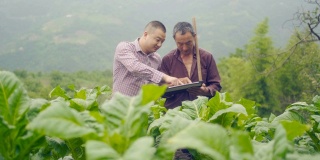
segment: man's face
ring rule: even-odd
[[[187,32],[183,35],[182,36],[181,32],[177,32],[175,36],[175,40],[177,47],[181,54],[191,54],[193,53],[194,41],[194,36],[190,33],[192,32]]]
[[[149,33],[147,33],[146,38],[147,39],[146,42],[147,46],[146,44],[146,49],[148,53],[156,52],[162,45],[165,40],[166,36],[166,34],[160,29],[155,29],[155,30]]]

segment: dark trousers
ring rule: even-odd
[[[178,149],[176,152],[173,160],[193,160],[192,153],[191,155],[187,149]]]

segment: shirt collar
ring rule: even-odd
[[[141,38],[137,38],[133,43],[136,49],[137,53],[140,53],[146,56],[153,56],[155,52],[148,54],[144,53],[141,48],[139,44],[139,39]]]
[[[179,57],[180,57],[180,52],[177,48],[175,52],[174,51],[174,56]],[[193,57],[196,58],[196,51],[194,46],[193,51]]]

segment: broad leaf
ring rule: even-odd
[[[222,109],[216,112],[208,121],[208,122],[216,120],[218,117],[224,114],[233,113],[237,113],[242,114],[246,116],[247,116],[247,114],[246,110],[242,105],[238,104],[234,104],[230,107],[225,109]],[[227,116],[223,117],[221,117],[223,118],[219,120],[219,123],[225,126],[225,124],[230,124],[227,122],[229,122],[233,121],[233,117]]]
[[[172,109],[168,110],[168,111],[165,116],[160,119],[165,119],[162,122],[160,127],[159,128],[161,133],[163,133],[170,129],[172,124],[174,121],[173,119],[177,116],[181,117],[182,118],[190,120],[192,119],[189,115],[184,112],[179,111],[179,108],[174,108],[176,109]]]
[[[301,122],[295,121],[281,121],[281,123],[283,126],[286,132],[287,139],[290,141],[293,141],[295,137],[301,136],[305,133],[310,129],[310,126],[299,123]]]
[[[232,133],[231,140],[232,140],[232,144],[230,147],[230,151],[231,159],[238,160],[249,160],[253,159],[254,154],[253,147],[251,143],[251,139],[247,132],[241,131],[234,131],[236,132]]]
[[[159,86],[152,84],[147,84],[149,85],[144,85],[143,84],[142,89],[141,89],[139,94],[142,94],[143,99],[142,100],[141,105],[144,105],[153,101],[155,101],[159,99],[165,92],[166,88],[166,86]]]
[[[320,96],[318,95],[316,96],[312,99],[312,100],[315,106],[319,108],[320,108]]]
[[[278,124],[276,130],[275,135],[273,140],[267,143],[261,143],[254,141],[252,143],[254,147],[254,159],[265,160],[279,160],[286,159],[286,155],[291,147],[287,139],[285,129],[281,126],[283,125]]]
[[[239,104],[241,104],[244,108],[245,106],[246,111],[248,115],[249,116],[255,114],[256,114],[256,109],[255,111],[256,103],[257,102],[252,101],[247,99],[241,98],[239,102]]]
[[[91,160],[120,160],[121,156],[109,145],[103,142],[99,141],[91,141],[93,140],[89,141],[85,144],[86,159]]]
[[[192,121],[179,117],[175,117],[172,125],[169,131],[165,133],[165,134],[159,146],[158,155],[159,156],[167,159],[172,156],[176,149],[183,148],[195,149],[198,152],[214,159],[224,160],[225,159],[229,159],[229,151],[230,141],[226,130],[220,126],[215,124],[211,124],[200,121],[196,122],[197,121]]]
[[[305,121],[305,119],[298,113],[294,110],[290,110],[286,111],[280,115],[275,118],[274,119],[272,122],[273,124],[276,123],[280,122],[284,120],[291,121],[297,121],[301,123],[304,123]]]
[[[50,136],[66,139],[81,137],[87,135],[95,133],[96,132],[92,129],[86,126],[85,122],[81,116],[80,113],[68,107],[67,103],[63,101],[53,101],[51,105],[47,109],[43,111],[30,123],[29,122],[28,128],[39,132],[40,133]]]
[[[252,143],[254,150],[254,156],[253,160],[273,160],[273,152],[272,154],[273,150],[274,141],[269,142],[267,143],[263,143],[255,141],[252,141]]]
[[[153,160],[154,153],[156,152],[156,148],[153,147],[153,142],[154,142],[152,137],[143,137],[138,139],[128,148],[123,157],[123,159],[128,160]]]
[[[77,111],[81,111],[88,110],[95,107],[96,106],[98,106],[97,102],[94,100],[87,100],[78,98],[74,98],[70,100],[70,107],[76,109]]]
[[[319,132],[320,130],[320,124],[319,126],[320,122],[320,116],[318,115],[311,115],[311,118],[315,121],[317,126],[316,127]]]
[[[182,102],[181,111],[186,113],[193,119],[200,119],[207,120],[210,111],[206,105],[208,102],[208,97],[198,96],[198,98],[192,101],[184,101]]]
[[[64,90],[59,86],[55,87],[49,94],[49,98],[50,96],[51,98],[54,97],[58,96],[56,97],[61,97],[67,100],[71,98],[72,97],[70,97],[66,94],[65,90]]]
[[[109,145],[105,143],[97,141],[88,141],[86,144],[86,158],[92,160],[103,160],[101,159],[110,160],[152,160],[155,152],[156,150],[153,146],[153,139],[150,137],[143,137],[138,139],[134,142],[132,144],[124,154],[122,155],[115,150]]]
[[[215,96],[213,97],[209,100],[207,105],[210,109],[210,113],[213,114],[222,109],[223,109],[227,108],[233,104],[232,102],[225,102],[225,100],[223,100],[223,93],[216,92]]]
[[[16,77],[13,73],[5,71],[0,71],[0,114],[3,118],[3,120],[7,121],[8,124],[14,125],[23,117],[27,110],[30,106],[30,101],[26,91],[23,87],[23,85]]]
[[[165,88],[153,85],[145,85],[137,96],[133,97],[126,96],[118,93],[114,94],[111,100],[109,100],[102,104],[101,109],[102,113],[106,118],[106,127],[109,137],[107,141],[111,144],[111,146],[116,148],[117,152],[121,153],[125,152],[128,147],[138,138],[147,135],[148,121],[148,116],[151,112],[151,107],[154,103],[155,100],[159,99],[164,92]]]
[[[28,115],[30,120],[32,118],[31,114],[33,114],[32,110],[28,114],[31,104],[37,107],[36,103],[32,103],[28,96],[26,91],[23,87],[23,84],[17,78],[13,73],[5,71],[0,71],[0,133],[1,141],[4,142],[0,146],[0,154],[6,159],[23,159],[29,156],[30,152],[35,148],[33,148],[41,143],[43,136],[30,132],[25,128],[28,122]],[[42,104],[40,102],[40,107]]]
[[[274,138],[273,155],[272,159],[285,159],[287,153],[290,148],[290,145],[288,140],[287,139],[286,131],[285,130],[282,125],[278,125],[278,128],[277,126]]]

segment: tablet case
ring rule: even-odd
[[[165,96],[181,92],[185,91],[189,88],[196,87],[201,87],[201,86],[203,82],[201,81],[197,81],[199,82],[195,82],[187,84],[176,86],[174,86],[168,87],[164,95]]]

